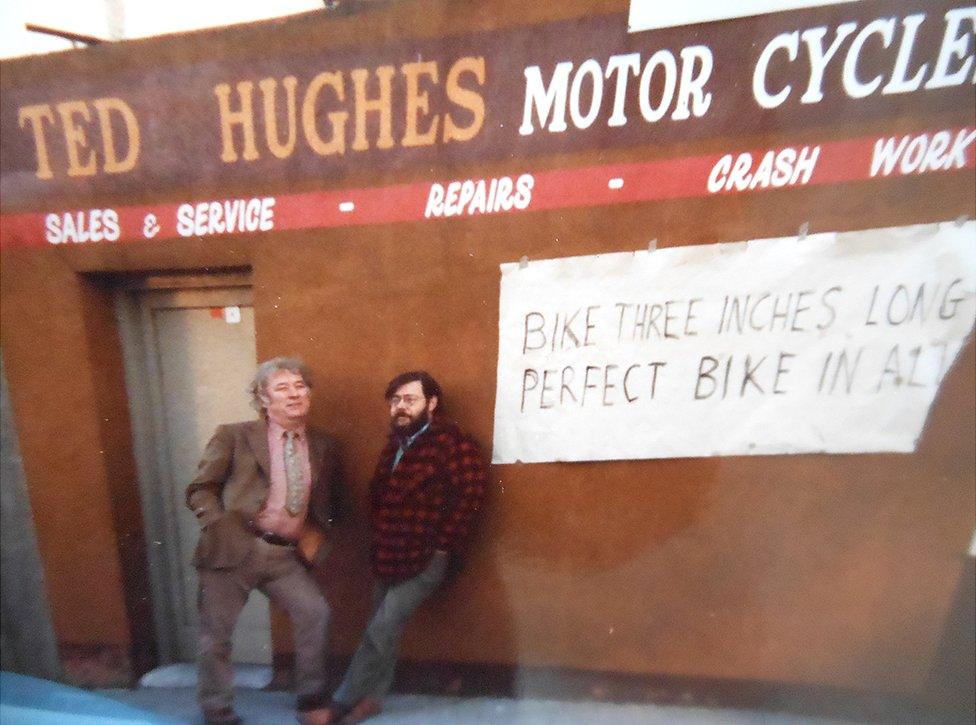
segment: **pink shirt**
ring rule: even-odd
[[[270,458],[270,486],[267,501],[255,520],[256,525],[263,530],[293,540],[297,540],[307,514],[307,508],[311,486],[311,476],[308,443],[304,427],[297,429],[296,449],[301,463],[303,488],[302,505],[301,511],[296,515],[291,515],[285,508],[287,485],[284,458],[284,448],[286,429],[272,421],[268,421],[268,442]]]

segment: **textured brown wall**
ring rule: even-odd
[[[106,443],[128,435],[128,415],[124,405],[124,382],[104,374],[97,364],[104,358],[97,348],[103,335],[114,335],[112,327],[97,329],[98,303],[91,297],[83,282],[49,251],[5,253],[2,266],[3,354],[9,377],[15,422],[21,446],[55,629],[61,643],[127,645],[129,641],[121,563],[118,555],[113,491],[116,453],[131,458],[131,450],[107,448]],[[108,396],[122,390],[121,406],[108,404]]]
[[[973,347],[971,342],[943,385],[915,455],[786,456],[495,466],[487,515],[466,574],[420,613],[408,631],[403,653],[410,657],[837,685],[893,692],[918,692],[932,668],[973,529],[976,424]],[[973,174],[964,172],[941,176],[596,209],[225,239],[4,252],[3,265],[3,348],[58,634],[64,640],[128,642],[120,550],[113,534],[132,524],[118,509],[136,499],[131,469],[127,418],[121,405],[118,352],[104,298],[85,274],[126,270],[252,266],[259,357],[292,352],[304,356],[319,375],[313,418],[335,432],[344,446],[358,507],[387,423],[380,395],[389,377],[405,368],[426,367],[446,389],[445,407],[490,450],[495,387],[499,262],[645,248],[652,237],[665,246],[787,235],[808,221],[812,231],[857,229],[943,220],[976,212]],[[339,652],[351,652],[365,617],[368,584],[360,520],[345,526],[331,569],[322,576],[336,611],[334,639]],[[521,5],[501,4],[492,15],[462,13],[463,3],[395,3],[390,15],[362,21],[419,35],[511,24],[523,18]],[[665,150],[643,149],[548,158],[532,165],[539,169],[651,158]],[[510,161],[468,169],[434,169],[437,178],[511,171]],[[728,141],[735,148],[771,147],[790,138],[771,134]],[[370,185],[404,181],[394,170],[364,169],[358,178]],[[669,157],[725,149],[724,142],[666,149]],[[898,118],[882,126],[889,135],[916,126],[919,119]],[[584,3],[564,3],[545,11],[551,17],[581,12]],[[932,112],[924,117],[932,127],[969,121]],[[879,132],[879,126],[850,123],[839,136]],[[188,52],[219,52],[220,43],[186,42]],[[226,44],[231,52],[254,39],[250,29]],[[165,198],[154,189],[138,189],[134,199]],[[116,463],[103,457],[108,442]]]

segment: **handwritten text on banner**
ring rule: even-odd
[[[976,221],[839,233],[612,254],[502,265],[497,385],[493,462],[502,463],[801,453],[912,452],[935,394],[970,332],[976,313]]]

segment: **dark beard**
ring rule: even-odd
[[[401,442],[405,441],[415,434],[429,422],[430,418],[429,414],[427,410],[423,410],[417,417],[411,420],[409,424],[401,427],[396,424],[396,418],[391,419],[391,429],[394,434]]]

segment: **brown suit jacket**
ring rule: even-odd
[[[197,516],[202,528],[200,537],[192,562],[198,568],[210,569],[231,568],[239,565],[251,548],[254,536],[249,526],[267,499],[270,483],[270,456],[267,438],[267,424],[263,419],[219,426],[206,447],[196,475],[186,490],[186,504]],[[308,517],[321,528],[328,530],[334,518],[341,514],[341,482],[339,458],[335,440],[319,429],[307,427],[311,481]],[[320,563],[328,552],[324,549],[315,563]]]

